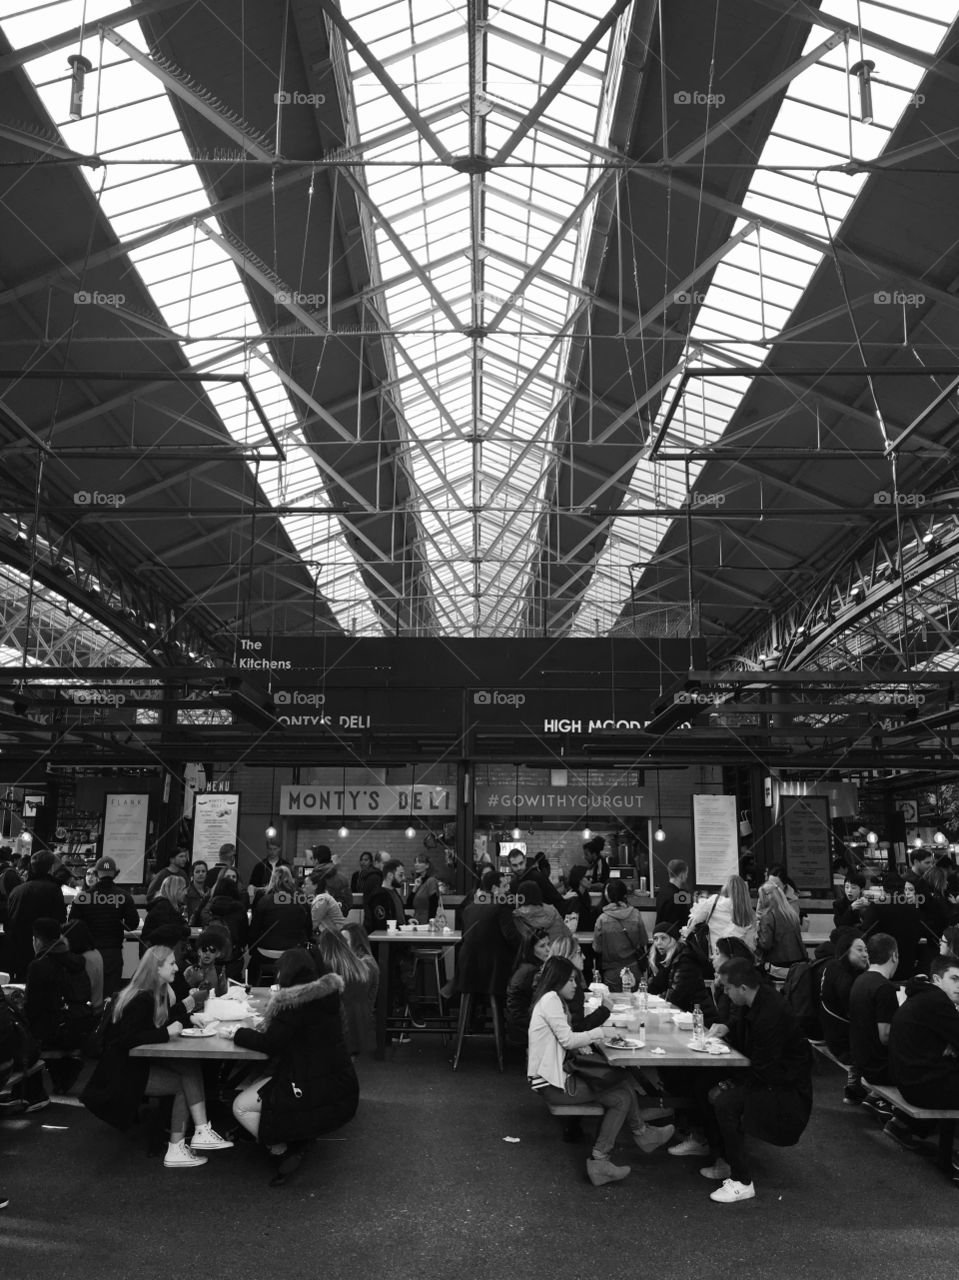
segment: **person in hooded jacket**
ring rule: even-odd
[[[652,940],[648,953],[648,992],[652,995],[665,995],[669,987],[672,969],[681,945],[679,939],[679,926],[675,921],[659,920],[654,924]]]
[[[707,983],[713,981],[714,971],[704,930],[694,929],[688,933],[677,951],[670,969],[669,983],[666,994],[667,1002],[680,1010],[691,1011],[698,1003],[702,1008],[707,1025],[716,1020],[715,1006],[710,988]]]
[[[551,941],[570,935],[562,917],[554,906],[544,903],[541,889],[535,881],[523,880],[516,889],[517,899],[522,898],[522,903],[516,907],[513,913],[513,922],[521,938],[534,934],[546,934]]]
[[[622,969],[629,970],[636,982],[645,970],[649,940],[639,909],[628,905],[628,889],[622,880],[613,879],[608,882],[604,891],[605,903],[594,927],[593,946],[597,968],[612,992],[622,992]]]
[[[272,996],[259,1029],[229,1027],[226,1032],[239,1046],[267,1053],[273,1065],[272,1075],[258,1078],[235,1098],[233,1109],[237,1121],[281,1160],[271,1185],[281,1185],[302,1161],[307,1146],[319,1136],[338,1129],[354,1117],[359,1101],[359,1086],[344,1037],[341,1008],[344,979],[337,974],[325,970],[320,973],[312,956],[302,948],[285,950],[277,965],[278,990]]]

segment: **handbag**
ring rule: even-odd
[[[622,1068],[610,1065],[597,1055],[581,1050],[569,1050],[564,1061],[564,1067],[567,1074],[567,1092],[572,1092],[569,1087],[569,1078],[576,1077],[585,1081],[593,1091],[599,1092],[621,1081],[624,1073]]]

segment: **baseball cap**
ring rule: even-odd
[[[118,869],[115,860],[111,857],[107,856],[103,856],[94,864],[94,870],[98,873],[105,873],[111,875],[115,875]]]

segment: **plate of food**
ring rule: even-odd
[[[627,1037],[617,1035],[605,1040],[605,1047],[622,1050],[630,1050],[645,1048],[645,1043],[638,1040]]]
[[[717,1056],[727,1055],[731,1053],[730,1047],[723,1042],[718,1040],[708,1041],[701,1045],[691,1041],[687,1046],[690,1050]]]
[[[216,1024],[208,1024],[204,1026],[184,1028],[181,1032],[182,1036],[194,1038],[206,1038],[214,1036],[218,1033],[218,1028]]]

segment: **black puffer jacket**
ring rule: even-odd
[[[713,969],[708,952],[704,949],[696,932],[691,932],[685,941],[680,945],[670,969],[669,984],[666,997],[670,1004],[681,1010],[692,1011],[697,1003],[702,1008],[706,1025],[711,1025],[717,1018],[715,1006],[710,989],[706,984],[713,976]]]
[[[351,1120],[358,1106],[359,1086],[344,1039],[340,1005],[344,982],[340,976],[330,973],[312,982],[282,989],[272,996],[261,1029],[238,1028],[235,1037],[236,1045],[264,1052],[277,1061],[272,1077],[259,1093],[263,1103],[258,1140],[268,1145],[286,1141],[302,1141],[336,1129]],[[303,1095],[296,1099],[293,1086]]]

